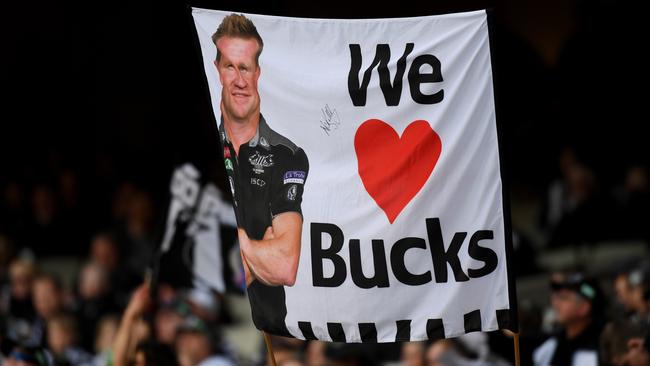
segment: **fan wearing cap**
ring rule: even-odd
[[[603,322],[604,298],[601,290],[596,281],[586,278],[582,273],[576,273],[551,281],[551,304],[556,316],[556,321],[560,329],[538,347],[533,354],[534,364],[539,366],[550,365],[558,366],[583,365],[598,365],[598,354],[599,340]]]
[[[633,321],[640,323],[648,323],[650,320],[650,264],[646,263],[643,263],[629,273],[628,280],[630,288],[630,298],[631,308],[633,312],[630,318]]]

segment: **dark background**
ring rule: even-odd
[[[187,2],[107,2],[75,4],[34,1],[29,3],[3,2],[0,18],[0,187],[16,182],[27,198],[33,186],[56,180],[62,171],[73,170],[78,178],[80,204],[85,207],[80,230],[90,233],[102,227],[108,218],[110,200],[119,181],[130,180],[153,194],[159,217],[166,206],[166,192],[172,166],[190,159],[222,183],[215,130]],[[634,1],[506,0],[502,1],[466,1],[396,2],[392,3],[332,1],[326,2],[287,1],[273,2],[235,1],[196,1],[191,6],[287,16],[361,18],[426,15],[491,7],[495,15],[493,44],[499,119],[503,127],[514,202],[542,202],[548,183],[558,177],[558,156],[564,147],[571,146],[583,162],[594,171],[602,188],[608,191],[623,183],[625,170],[633,163],[647,165],[648,147],[645,133],[646,57],[642,14]]]

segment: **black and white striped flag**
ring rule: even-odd
[[[236,275],[228,265],[228,249],[233,245],[225,246],[222,242],[221,227],[236,227],[235,217],[231,204],[223,200],[221,193],[214,184],[204,182],[198,169],[189,162],[178,167],[173,174],[170,187],[171,196],[165,229],[159,250],[159,280],[176,287],[210,289],[220,293],[225,293],[227,281],[233,280],[225,277],[226,273]]]

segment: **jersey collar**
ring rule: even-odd
[[[270,147],[269,140],[271,131],[262,114],[260,112],[260,118],[258,127],[256,133],[253,137],[247,144],[251,147],[255,147],[259,145],[267,149],[271,148]],[[225,131],[223,116],[221,116],[221,122],[219,127],[219,131],[220,135],[222,141],[231,142],[228,137]]]

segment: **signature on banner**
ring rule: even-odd
[[[336,109],[331,107],[326,103],[325,107],[321,108],[321,113],[320,126],[323,130],[328,136],[334,131],[340,127],[341,121],[338,113]]]

